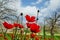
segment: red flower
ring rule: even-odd
[[[36,38],[35,36],[35,40],[39,40],[39,39],[38,35]]]
[[[34,22],[35,20],[35,16],[31,16],[31,17],[28,15],[25,16],[25,17],[28,22]]]
[[[6,22],[3,23],[4,27],[5,27],[9,24]]]
[[[25,17],[28,22],[30,22],[30,17],[31,16],[27,15]]]
[[[23,25],[16,23],[14,23],[14,25],[15,27],[24,28]]]
[[[24,28],[23,25],[19,24],[18,25],[19,28]]]
[[[27,27],[30,28],[31,24],[30,23],[26,23]]]
[[[31,16],[31,22],[34,22],[35,20],[35,16]]]
[[[40,26],[34,23],[32,24],[31,24],[30,28],[31,32],[32,32],[36,33],[40,31]]]
[[[13,24],[8,24],[8,29],[10,29],[14,27]]]
[[[13,26],[18,27],[19,24],[15,23],[13,24],[15,25]]]
[[[3,24],[5,28],[10,29],[14,27],[13,25],[6,22],[3,23]]]
[[[34,33],[33,32],[30,36],[32,37],[30,38],[33,38],[37,35]]]

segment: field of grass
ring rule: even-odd
[[[60,35],[56,35],[54,36],[54,40],[60,40]],[[7,38],[8,40],[12,40],[11,37],[9,34],[6,35]],[[49,35],[44,36],[46,37],[47,40],[52,37]],[[4,40],[4,38],[3,37],[0,37],[0,40]],[[43,39],[44,37],[43,35],[40,35],[40,36],[42,36],[42,39],[41,40],[45,40]],[[39,36],[39,35],[38,35]]]
[[[60,40],[60,34],[59,33],[55,33],[54,36],[54,40]],[[51,36],[49,32],[44,32],[47,34],[45,36],[46,40],[52,39],[51,38]],[[40,39],[43,40],[44,40],[43,29],[41,32],[36,35],[43,37]],[[9,33],[5,35],[8,40],[12,40],[12,38],[10,34],[12,33]],[[4,40],[4,38],[0,36],[0,40]],[[31,32],[29,32],[26,30],[29,34]]]

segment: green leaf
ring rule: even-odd
[[[8,40],[12,40],[11,36],[8,34],[6,34],[6,36]]]
[[[4,38],[2,37],[0,37],[0,40],[4,40]]]

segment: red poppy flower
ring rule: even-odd
[[[3,24],[5,28],[10,29],[14,27],[13,25],[6,22],[3,23]]]
[[[39,39],[38,35],[36,38],[35,36],[35,40],[39,40]]]
[[[3,23],[4,27],[5,27],[9,24],[6,22]]]
[[[35,16],[31,16],[31,17],[28,15],[25,16],[25,17],[28,22],[34,22],[35,20]]]
[[[19,24],[18,25],[19,28],[24,28],[23,25]]]
[[[33,38],[37,35],[34,33],[33,32],[30,36],[32,37],[30,38]]]
[[[14,25],[15,27],[24,28],[23,25],[16,23],[14,23]]]
[[[41,31],[39,30],[38,28],[35,32],[36,33]]]
[[[31,16],[31,22],[34,22],[35,20],[35,16]]]
[[[27,27],[30,28],[31,24],[30,23],[26,23]]]
[[[14,27],[13,24],[8,24],[8,29],[10,29]]]
[[[15,25],[13,26],[18,27],[19,24],[15,23],[13,24]]]
[[[31,25],[30,29],[31,31],[32,32],[36,33],[40,31],[40,26],[34,23],[32,24]]]
[[[30,17],[31,16],[27,15],[25,17],[28,22],[30,22]]]

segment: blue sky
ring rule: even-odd
[[[39,0],[21,0],[23,8],[24,7],[30,5],[31,6],[35,6],[39,8],[44,7],[42,8],[49,6],[44,4],[47,2],[48,1],[48,5],[50,0],[43,0],[39,3],[37,4],[31,4],[37,2]]]
[[[37,14],[37,10],[39,9],[40,10],[39,17],[39,21],[40,23],[43,22],[45,17],[51,16],[52,13],[56,11],[58,12],[58,10],[60,14],[60,0],[13,0],[13,2],[8,4],[9,7],[13,9],[18,11],[17,15],[18,14],[19,15],[22,11],[25,17],[26,14],[33,16],[31,15],[36,16]],[[25,23],[25,18],[24,21]]]
[[[44,18],[45,17],[46,17],[50,16],[53,12],[57,11],[58,8],[60,11],[59,7],[60,9],[60,4],[59,6],[60,0],[21,0],[22,4],[21,3],[22,7],[28,7],[26,6],[35,7],[41,11],[39,17],[40,20],[38,21],[43,22]],[[33,11],[34,11],[34,10],[33,9]],[[44,14],[44,15],[43,16],[43,14]]]

